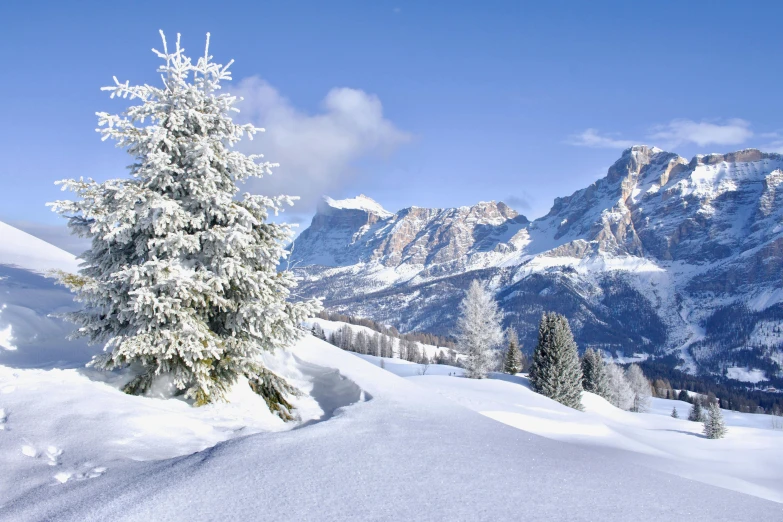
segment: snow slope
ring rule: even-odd
[[[40,273],[44,273],[50,270],[60,270],[75,272],[78,267],[78,262],[75,256],[31,235],[4,223],[0,221],[0,265],[22,267]]]
[[[641,466],[630,456],[609,448],[586,448],[533,435],[478,414],[420,384],[427,380],[449,380],[474,386],[495,385],[500,381],[473,381],[452,377],[418,377],[404,379],[309,336],[295,347],[292,353],[305,364],[332,368],[364,390],[364,400],[338,410],[329,420],[290,431],[260,433],[220,443],[210,449],[175,459],[135,462],[130,460],[90,461],[92,479],[57,481],[57,466],[48,466],[49,457],[37,458],[26,456],[23,447],[5,442],[15,422],[24,423],[24,417],[12,410],[6,412],[9,431],[0,435],[0,452],[17,454],[11,477],[14,484],[44,469],[51,477],[50,481],[10,496],[4,488],[0,514],[12,519],[115,520],[180,520],[197,514],[200,519],[333,520],[492,520],[524,517],[533,520],[777,519],[783,516],[783,505],[696,482]],[[85,447],[60,445],[54,439],[51,443],[76,460]],[[78,426],[82,420],[73,418],[63,425],[71,431],[87,433]],[[106,412],[98,418],[111,419],[115,414]]]
[[[690,405],[684,402],[653,398],[651,414],[633,413],[619,410],[600,397],[586,392],[583,397],[584,413],[573,410],[528,390],[526,378],[496,375],[506,380],[476,381],[451,377],[425,375],[413,378],[417,384],[441,396],[447,397],[490,418],[522,430],[549,438],[591,448],[608,448],[615,454],[611,459],[653,468],[673,474],[783,503],[783,431],[773,430],[770,416],[723,411],[729,431],[725,439],[717,440],[706,439],[702,433],[703,424],[686,420]],[[677,407],[681,418],[670,418],[672,407]]]
[[[61,270],[71,272],[78,270],[78,262],[75,256],[0,221],[0,365],[8,365],[18,368],[50,368],[83,367],[98,348],[87,346],[84,341],[69,341],[64,338],[73,330],[72,325],[67,324],[52,315],[67,311],[74,307],[73,297],[66,289],[55,284],[54,280],[46,275],[50,270]]]
[[[358,357],[309,336],[267,363],[307,393],[296,400],[301,421],[285,425],[268,413],[261,400],[238,385],[228,404],[196,408],[178,399],[126,396],[118,390],[126,376],[77,369],[90,354],[82,345],[66,343],[46,316],[54,309],[67,308],[66,294],[33,271],[47,261],[34,259],[30,264],[5,271],[2,297],[8,304],[2,316],[17,345],[0,353],[0,520],[179,520],[188,519],[339,520],[490,520],[523,518],[537,520],[781,519],[783,505],[758,497],[775,498],[780,486],[770,485],[765,492],[747,468],[739,478],[748,482],[748,495],[682,478],[682,470],[659,465],[662,458],[651,453],[641,460],[639,451],[622,451],[612,444],[580,444],[584,425],[600,425],[597,414],[558,410],[559,406],[530,392],[520,382],[474,381],[452,376],[457,368],[431,366],[425,376],[418,376],[419,365],[387,360],[386,372],[372,356]],[[514,413],[518,407],[539,420],[514,428],[507,418],[492,419],[490,412]],[[766,471],[771,482],[779,481],[774,454]],[[728,481],[721,486],[742,490],[742,484]],[[631,421],[620,415],[615,431]],[[558,430],[543,428],[560,418]],[[729,437],[725,442],[743,447]]]

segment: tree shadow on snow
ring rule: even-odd
[[[339,413],[340,409],[359,402],[371,401],[372,396],[361,388],[353,381],[342,375],[338,370],[309,363],[295,357],[300,370],[313,385],[310,394],[319,405],[324,413],[320,418],[311,420],[300,425],[297,429],[316,423],[328,420]]]

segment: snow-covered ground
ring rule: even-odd
[[[730,367],[726,369],[726,376],[730,379],[741,381],[741,382],[756,383],[767,380],[767,377],[764,371],[759,369],[753,369],[745,367]]]
[[[727,413],[728,438],[714,441],[699,436],[699,425],[667,417],[674,401],[654,401],[652,415],[620,412],[595,396],[585,395],[586,413],[570,410],[530,391],[521,376],[476,381],[462,378],[461,369],[388,360],[345,352],[309,335],[268,363],[306,393],[296,403],[301,420],[286,425],[268,413],[262,401],[239,383],[228,404],[195,408],[183,400],[126,396],[118,390],[125,376],[84,370],[83,362],[95,348],[62,340],[64,326],[47,314],[67,307],[66,294],[36,273],[58,263],[56,257],[32,266],[3,264],[1,332],[10,327],[11,348],[0,349],[0,520],[260,520],[721,520],[778,520],[783,518],[783,432],[763,425],[772,418]]]

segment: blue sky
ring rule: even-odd
[[[356,1],[150,2],[5,2],[0,5],[0,111],[4,123],[0,128],[1,219],[65,245],[57,218],[43,204],[62,196],[52,182],[65,177],[89,176],[99,179],[122,176],[129,157],[95,134],[96,110],[119,112],[124,105],[98,90],[115,76],[133,83],[156,82],[157,59],[149,50],[160,45],[158,28],[174,39],[178,31],[191,55],[202,54],[205,32],[212,32],[211,52],[217,61],[236,60],[229,90],[246,96],[244,117],[270,129],[252,147],[282,164],[274,178],[253,185],[252,190],[304,196],[290,218],[307,222],[321,193],[337,198],[366,193],[392,211],[410,205],[443,207],[472,204],[481,200],[505,200],[531,218],[546,214],[555,196],[564,196],[597,180],[630,143],[648,143],[688,156],[753,147],[783,150],[783,127],[780,116],[781,71],[780,2],[422,2]]]

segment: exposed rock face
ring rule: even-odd
[[[408,208],[393,214],[385,211],[376,202],[364,196],[348,200],[335,201],[327,198],[321,204],[309,228],[297,238],[293,257],[299,265],[344,266],[356,263],[376,261],[386,267],[397,267],[404,264],[419,265],[443,264],[460,260],[473,250],[491,250],[497,246],[497,239],[511,228],[528,224],[528,220],[503,203],[483,202],[473,206],[447,209]]]
[[[567,197],[557,199],[548,215],[531,222],[502,203],[491,202],[451,209],[406,208],[392,215],[366,196],[342,201],[324,200],[311,225],[296,241],[292,258],[302,278],[303,293],[325,296],[327,307],[392,323],[401,329],[427,329],[443,334],[451,334],[458,302],[471,279],[480,278],[496,290],[509,324],[517,327],[531,349],[539,315],[547,309],[567,314],[579,342],[613,352],[678,353],[689,370],[719,371],[730,363],[758,364],[771,376],[780,373],[782,339],[765,340],[763,349],[753,325],[783,318],[783,157],[751,149],[723,155],[697,156],[691,161],[653,147],[638,146],[626,150],[603,178]],[[750,325],[737,336],[706,328],[735,307]],[[763,331],[778,331],[774,325]]]

